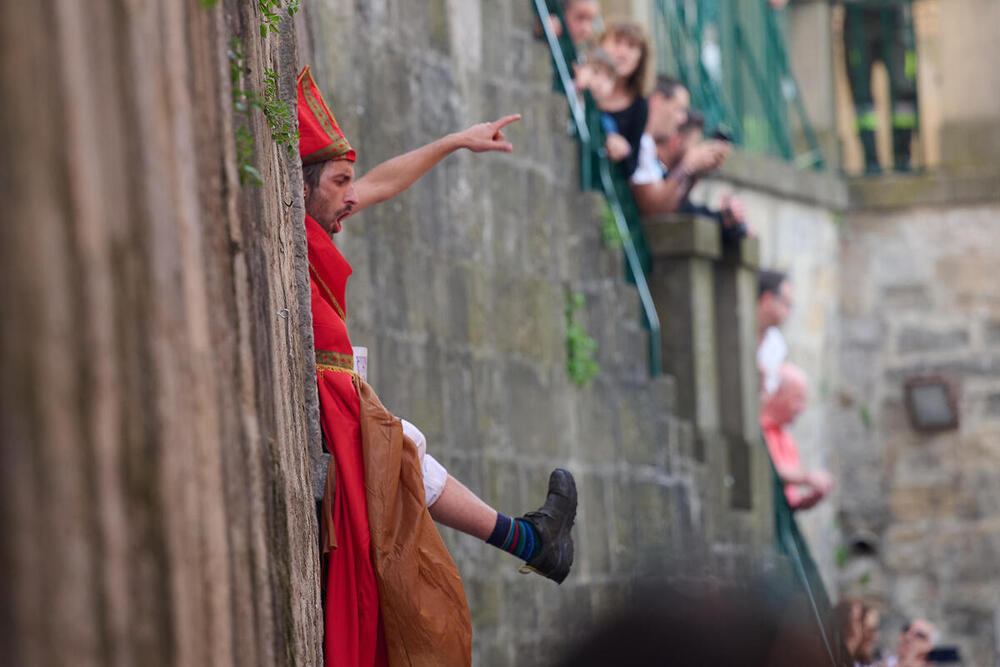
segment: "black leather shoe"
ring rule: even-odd
[[[575,517],[577,505],[577,494],[575,482],[571,472],[557,467],[550,475],[548,486],[548,494],[544,505],[536,511],[527,513],[520,518],[530,524],[541,541],[541,548],[535,557],[525,563],[528,568],[560,584],[569,573],[574,557],[574,550],[571,532]]]

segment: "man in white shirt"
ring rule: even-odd
[[[786,320],[790,312],[792,304],[792,286],[786,274],[777,271],[761,270],[758,277],[757,328],[758,339],[757,364],[761,379],[762,396],[766,396],[775,392],[780,382],[779,369],[787,357],[788,347],[779,328]]]

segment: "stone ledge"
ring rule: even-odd
[[[680,215],[670,215],[644,219],[643,223],[646,239],[653,257],[699,256],[714,260],[721,258],[722,251],[718,223],[710,218],[700,216]]]
[[[744,267],[755,270],[759,268],[760,264],[760,240],[756,237],[747,237],[740,240],[738,245],[723,248],[722,261],[727,264]]]
[[[848,185],[850,208],[857,210],[908,208],[919,206],[950,206],[975,203],[1000,202],[1000,173],[994,169],[986,173],[963,171],[942,171],[908,174],[890,174],[849,178]]]
[[[747,153],[737,148],[732,154],[723,167],[712,175],[712,179],[717,179],[808,203],[838,210],[846,209],[849,201],[846,183],[842,176],[834,172],[802,169],[775,158]]]
[[[889,173],[873,176],[845,177],[838,173],[801,169],[777,159],[735,150],[722,168],[708,177],[712,180],[719,180],[783,197],[837,210],[857,210],[907,208],[918,206],[948,206],[994,202],[1000,202],[1000,169],[993,167],[943,169],[931,172],[901,174]]]

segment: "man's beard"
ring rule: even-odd
[[[306,212],[310,214],[331,236],[341,230],[342,226],[341,222],[345,218],[353,211],[353,206],[348,205],[336,210],[328,221],[311,214],[310,211],[313,207],[314,203],[315,193],[311,193],[304,201]]]
[[[354,208],[349,205],[335,211],[329,232],[331,234],[338,233],[342,228],[342,220],[349,216],[353,209]]]

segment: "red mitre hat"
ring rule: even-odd
[[[302,164],[307,165],[334,159],[341,159],[355,162],[356,154],[342,132],[334,116],[327,106],[312,76],[309,66],[307,64],[297,78],[298,98],[299,141]]]

